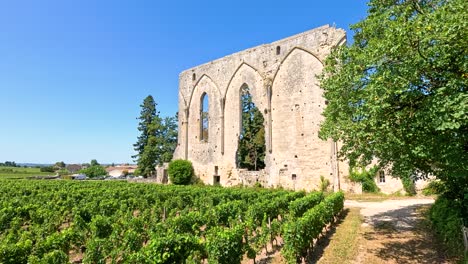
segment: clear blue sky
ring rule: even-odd
[[[145,97],[150,94],[156,99],[161,116],[174,115],[177,109],[178,74],[183,70],[244,49],[273,41],[326,24],[334,24],[349,31],[349,25],[357,22],[366,16],[367,8],[366,1],[335,0],[325,1],[185,1],[51,0],[0,0],[0,162],[7,160],[19,162],[52,163],[63,160],[67,163],[88,162],[93,158],[102,163],[132,162],[133,146],[138,134],[137,127],[140,105]]]

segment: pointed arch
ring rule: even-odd
[[[242,68],[247,67],[254,71],[255,73],[261,77],[261,79],[265,79],[264,78],[262,74],[261,75],[259,71],[249,64],[245,62],[242,62],[237,68],[232,75],[228,83],[224,94],[223,97],[225,99],[227,95],[229,88],[231,85],[231,83],[236,76],[237,74]]]
[[[206,74],[203,74],[198,80],[195,84],[193,89],[192,90],[189,101],[188,106],[190,109],[193,99],[193,95],[195,91],[198,87],[202,80],[206,79],[206,80],[216,88],[219,97],[221,96],[221,92],[218,85],[214,82],[212,78]]]
[[[258,70],[247,63],[242,62],[235,70],[228,82],[224,96],[225,104],[225,108],[224,115],[227,117],[223,120],[222,147],[225,159],[233,163],[231,164],[236,164],[236,158],[239,137],[241,132],[241,124],[242,120],[241,109],[241,89],[248,86],[252,101],[261,112],[268,111],[268,98],[267,94],[266,81],[263,75]],[[265,128],[269,127],[269,122],[265,120]]]
[[[287,54],[281,61],[280,64],[277,69],[273,77],[272,82],[273,84],[277,75],[284,63],[293,52],[298,51],[302,51],[307,53],[311,55],[317,59],[323,67],[324,65],[322,61],[315,55],[310,51],[301,47],[295,47],[291,49]]]

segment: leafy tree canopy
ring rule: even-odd
[[[322,139],[332,138],[343,143],[341,154],[349,159],[352,166],[363,166],[369,164],[374,157],[378,157],[380,166],[390,166],[394,175],[423,177],[429,174],[435,175],[449,185],[453,198],[468,197],[468,98],[467,90],[468,72],[468,11],[468,2],[464,0],[370,0],[368,18],[352,26],[355,33],[353,45],[339,47],[327,58],[321,81],[325,97],[329,103],[324,112],[325,120],[321,127],[320,135]]]
[[[177,121],[176,117],[171,117],[161,118],[158,111],[156,111],[156,104],[152,96],[148,96],[142,105],[141,116],[138,118],[140,121],[138,129],[141,133],[136,144],[134,144],[135,149],[138,153],[132,157],[137,157],[138,170],[134,173],[137,175],[142,175],[145,177],[153,176],[156,166],[171,161],[177,142]]]
[[[5,161],[4,163],[0,163],[0,167],[19,167],[19,165],[18,165],[13,161]]]
[[[54,166],[55,167],[61,169],[66,167],[66,164],[62,161],[58,162],[56,162]]]
[[[92,178],[98,177],[101,176],[106,176],[107,174],[107,172],[103,166],[99,165],[91,165],[91,166],[85,169],[80,170],[80,173],[82,173],[86,175],[87,177]]]
[[[265,164],[264,162],[266,149],[265,142],[265,138],[264,119],[262,114],[255,105],[252,100],[252,98],[247,87],[245,87],[242,92],[241,98],[242,110],[242,126],[239,139],[237,155],[238,165],[241,168],[245,168],[251,170],[257,170],[265,168]]]

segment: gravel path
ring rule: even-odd
[[[361,208],[360,212],[364,220],[361,229],[361,239],[358,241],[359,245],[359,251],[355,260],[349,263],[364,263],[369,264],[376,263],[403,264],[438,263],[450,263],[450,261],[446,260],[440,250],[434,242],[432,234],[425,228],[421,224],[423,217],[421,211],[423,207],[427,207],[435,201],[433,199],[421,198],[414,199],[388,200],[377,202],[362,202],[349,200],[345,202],[345,207],[356,207]]]
[[[412,230],[420,217],[418,213],[415,210],[423,205],[426,205],[434,203],[433,199],[423,198],[425,199],[415,199],[393,200],[387,200],[379,202],[362,202],[350,200],[345,200],[345,207],[361,207],[361,214],[364,218],[363,226],[371,225],[372,227],[378,226],[387,222],[395,227],[397,231]]]

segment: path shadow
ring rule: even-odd
[[[364,217],[364,222],[368,223],[378,229],[385,229],[391,225],[395,230],[402,231],[410,231],[414,230],[417,224],[421,220],[421,216],[416,210],[422,207],[427,206],[427,204],[412,204],[414,205],[405,206],[401,208],[393,210],[386,211],[372,216],[368,216]]]
[[[446,263],[444,257],[435,242],[435,239],[428,227],[423,224],[424,219],[420,212],[424,207],[428,208],[431,205],[423,204],[416,204],[389,211],[366,217],[366,221],[374,228],[363,233],[364,240],[380,242],[381,247],[365,249],[370,253],[385,261],[394,261],[401,264],[418,263],[424,264],[435,263]]]

